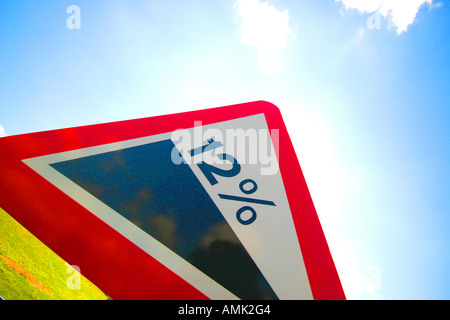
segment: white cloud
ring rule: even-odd
[[[6,134],[4,129],[2,125],[0,125],[0,137],[4,137],[8,135]]]
[[[289,24],[288,10],[279,11],[267,3],[259,0],[237,0],[235,6],[241,19],[241,32],[240,43],[247,46],[258,48],[258,59],[260,68],[264,71],[270,72],[282,67],[282,60],[280,55],[287,45],[287,38],[291,31]]]
[[[389,19],[392,24],[396,27],[398,35],[399,34],[407,30],[408,26],[413,23],[420,8],[425,4],[432,5],[432,0],[334,0],[337,2],[342,2],[346,9],[355,9],[363,13],[378,13]]]

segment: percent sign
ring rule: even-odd
[[[216,156],[222,160],[226,160],[233,165],[230,169],[226,170],[201,161],[197,165],[211,184],[214,185],[218,183],[215,175],[226,177],[233,177],[239,174],[241,170],[241,166],[233,156],[225,153],[221,153]],[[239,222],[244,225],[248,225],[254,222],[257,216],[256,211],[250,206],[242,206],[236,213],[236,217]],[[223,194],[218,194],[221,199],[257,204],[275,206],[275,203],[271,201],[246,197]],[[191,157],[214,149],[223,146],[221,142],[215,141],[213,139],[209,139],[207,145],[190,150]],[[255,181],[251,179],[242,180],[239,185],[240,190],[245,194],[252,194],[256,191],[258,187]],[[245,211],[251,212],[251,217],[245,220],[241,217]],[[244,187],[249,184],[253,185],[249,189]]]
[[[244,206],[239,209],[236,213],[237,220],[244,225],[248,225],[252,223],[256,220],[256,211],[252,207],[248,206]],[[275,203],[271,201],[245,197],[237,196],[222,194],[218,194],[220,198],[228,200],[260,204],[264,205],[275,206]],[[255,181],[250,179],[244,179],[239,185],[240,190],[246,194],[251,194],[257,191],[257,185]],[[246,220],[242,219],[242,214],[246,211],[251,211],[251,217]],[[247,184],[251,184],[253,185],[251,189],[247,190],[243,187]]]

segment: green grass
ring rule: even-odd
[[[108,298],[103,292],[87,279],[69,268],[68,264],[29,232],[3,210],[0,207],[0,296],[7,300],[104,300]],[[80,275],[79,288],[70,288],[71,280]]]

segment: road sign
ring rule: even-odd
[[[345,297],[301,169],[278,108],[268,102],[258,101],[249,103],[177,114],[13,136],[0,139],[0,186],[0,206],[70,264],[77,265],[82,273],[114,299],[341,299]]]

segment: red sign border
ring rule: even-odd
[[[278,160],[282,177],[292,214],[314,299],[325,300],[345,299],[345,295],[302,171],[278,107],[266,101],[256,101],[241,104],[154,117],[62,129],[6,137],[0,138],[0,206],[21,224],[67,262],[79,266],[83,275],[92,281],[113,299],[194,299],[209,299],[207,297],[103,222],[26,165],[22,160],[45,155],[149,136],[192,127],[195,121],[201,121],[203,125],[264,113],[269,129],[279,129]]]

